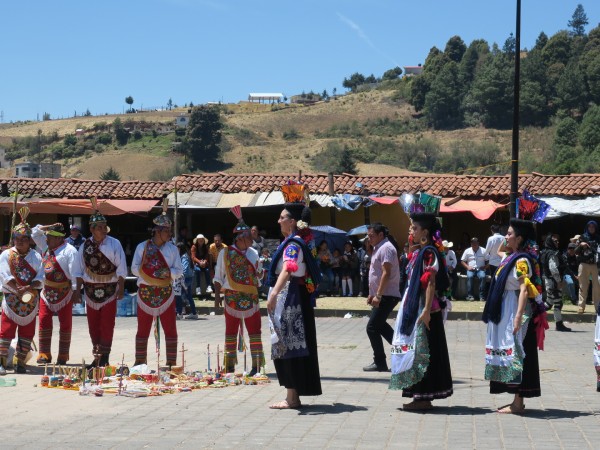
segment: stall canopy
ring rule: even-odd
[[[18,207],[24,206],[28,206],[31,213],[44,214],[91,215],[94,211],[88,199],[62,199],[22,199],[17,203]],[[140,214],[149,212],[158,202],[157,200],[114,200],[110,199],[104,200],[98,199],[98,209],[105,215],[121,215],[129,213]],[[4,201],[0,203],[0,207],[12,209],[13,205],[12,201]]]
[[[557,218],[569,214],[577,214],[589,216],[600,216],[600,196],[594,196],[578,199],[571,199],[559,197],[539,197],[539,198],[549,204],[551,208],[546,218],[547,219]]]
[[[506,205],[489,200],[460,200],[448,206],[445,204],[452,199],[443,199],[440,208],[440,213],[448,213],[469,212],[473,214],[473,216],[480,220],[486,220],[490,218],[498,208],[502,208]]]

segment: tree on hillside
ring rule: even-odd
[[[397,66],[384,72],[382,76],[382,80],[384,81],[389,80],[389,81],[397,79],[402,73],[402,69]]]
[[[562,63],[565,67],[568,63],[571,56],[571,38],[566,31],[559,31],[548,40],[542,51],[543,60],[547,67],[548,67],[556,63]]]
[[[563,72],[557,84],[556,97],[555,101],[558,107],[568,111],[575,110],[580,113],[585,112],[589,98],[584,76],[577,63],[570,63]]]
[[[415,77],[411,77],[410,96],[410,102],[413,106],[417,112],[423,110],[427,93],[429,90],[429,82],[424,74]]]
[[[220,115],[220,111],[219,106],[198,106],[193,108],[191,114],[185,137],[182,146],[192,168],[198,169],[202,168],[205,164],[216,161],[219,155],[223,124]]]
[[[506,54],[512,56],[515,54],[516,50],[516,40],[512,32],[511,32],[505,42],[503,46],[502,51]]]
[[[356,166],[356,163],[353,157],[350,149],[345,145],[341,153],[341,156],[339,160],[338,173],[346,173],[354,175],[358,173]]]
[[[589,22],[586,14],[582,5],[583,4],[578,4],[572,16],[572,19],[568,21],[568,26],[572,29],[571,33],[576,36],[583,36],[585,33],[585,27]]]
[[[463,96],[468,92],[477,72],[481,67],[490,50],[489,45],[484,39],[473,40],[466,50],[459,64],[459,81]]]
[[[173,102],[171,98],[170,97],[167,103],[167,108],[168,110],[172,110],[173,106]]]
[[[548,37],[542,30],[538,36],[534,48],[531,50],[537,50],[541,51],[547,43],[548,41]]]
[[[593,52],[589,52],[590,59],[587,60],[585,73],[587,80],[588,89],[590,94],[590,99],[596,103],[596,104],[600,104],[600,50]]]
[[[129,96],[125,98],[125,102],[128,104],[130,108],[129,109],[130,113],[133,110],[132,105],[134,102],[134,100],[132,96]]]
[[[549,112],[547,105],[547,100],[542,88],[538,82],[529,80],[526,80],[521,83],[520,100],[520,121],[522,126],[545,126],[548,124]]]
[[[591,151],[600,146],[600,105],[594,105],[585,113],[579,131],[578,139],[581,144],[587,151]]]
[[[357,72],[350,76],[350,78],[344,78],[343,83],[342,82],[343,87],[350,90],[354,92],[358,86],[365,83],[365,76]]]
[[[557,124],[554,135],[554,145],[562,147],[566,146],[571,147],[575,147],[577,144],[578,124],[573,118],[569,117],[565,117]]]
[[[424,108],[425,114],[430,124],[436,129],[457,127],[462,124],[462,115],[460,111],[460,97],[461,91],[458,79],[458,66],[456,62],[452,61],[445,65],[433,82],[429,91],[426,95]]]
[[[103,180],[107,181],[108,180],[121,181],[121,178],[119,173],[111,166],[109,168],[100,175],[100,179]]]
[[[115,138],[120,145],[126,145],[128,141],[129,137],[129,131],[125,127],[118,116],[113,123],[113,127]]]
[[[460,36],[455,35],[449,39],[445,47],[444,53],[454,62],[459,63],[462,59],[464,54],[467,49],[466,45]]]
[[[495,128],[508,128],[512,124],[513,104],[513,75],[514,71],[513,66],[505,54],[498,52],[492,53],[478,74],[469,93],[469,113],[479,117],[485,126]]]

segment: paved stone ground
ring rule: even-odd
[[[491,396],[483,376],[484,324],[474,321],[453,320],[447,323],[447,336],[452,360],[455,394],[448,399],[434,402],[436,409],[426,414],[403,412],[400,408],[405,401],[399,392],[387,390],[388,373],[363,373],[361,367],[371,361],[371,351],[365,332],[366,319],[317,318],[323,396],[302,398],[305,407],[298,411],[272,411],[266,405],[284,398],[284,389],[278,386],[271,362],[266,366],[274,382],[265,386],[242,386],[149,398],[102,397],[79,397],[76,392],[34,387],[43,371],[34,367],[31,374],[17,376],[17,387],[0,388],[4,432],[0,441],[1,448],[218,448],[388,448],[517,449],[600,448],[600,393],[595,393],[595,377],[592,361],[593,323],[574,324],[572,333],[548,332],[545,352],[540,352],[542,397],[526,401],[528,412],[524,417],[495,414],[495,408],[510,402],[509,394]],[[190,349],[186,358],[191,368],[202,369],[206,367],[206,344],[210,343],[212,349],[223,342],[224,324],[222,316],[209,316],[203,320],[178,322],[180,338]],[[133,363],[136,318],[117,318],[112,363],[125,354],[125,361]],[[82,357],[89,359],[90,346],[85,317],[75,317],[71,361],[80,362]],[[263,318],[263,335],[266,339],[266,322]]]

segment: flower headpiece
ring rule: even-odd
[[[14,227],[12,231],[13,231],[13,237],[23,237],[21,236],[31,237],[32,233],[32,230],[30,226],[26,221],[30,211],[28,207],[25,206],[20,208],[18,212],[21,219],[21,222]]]
[[[153,222],[156,227],[172,228],[172,222],[167,214],[168,208],[168,198],[164,197],[162,205],[162,214],[153,219]]]
[[[516,200],[517,204],[517,218],[542,223],[550,210],[550,205],[532,195],[526,190],[524,190],[522,196]]]

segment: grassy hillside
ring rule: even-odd
[[[288,106],[241,103],[237,105],[227,105],[223,116],[225,123],[223,153],[224,170],[230,172],[327,172],[328,168],[314,157],[333,143],[351,148],[365,157],[357,165],[359,173],[365,175],[405,173],[409,167],[402,167],[402,160],[389,155],[382,157],[377,153],[381,147],[389,153],[394,153],[396,148],[405,148],[410,143],[430,141],[440,147],[443,154],[476,144],[489,144],[501,162],[510,160],[511,132],[478,128],[471,128],[452,131],[434,131],[425,129],[415,116],[413,108],[405,102],[393,100],[392,91],[375,90],[346,96],[309,106]],[[181,156],[172,152],[173,134],[155,136],[144,134],[139,140],[131,140],[124,148],[111,144],[101,153],[87,151],[81,156],[58,160],[63,166],[63,176],[94,179],[111,166],[119,172],[123,180],[132,179],[146,180],[176,170],[174,165],[183,163]],[[158,123],[172,123],[177,116],[186,110],[179,110],[133,114],[84,117],[31,123],[0,125],[0,146],[9,146],[12,139],[38,135],[38,129],[46,136],[56,132],[61,137],[75,132],[77,128],[90,129],[100,122],[112,123],[119,116],[122,121],[131,120]],[[522,168],[542,154],[551,144],[553,130],[528,128],[521,132]],[[476,168],[467,168],[467,173],[477,173]],[[509,170],[507,165],[498,169],[505,173]],[[12,174],[12,170],[2,169],[5,175]]]

